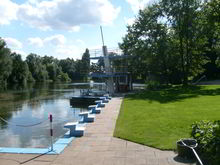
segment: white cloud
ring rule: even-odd
[[[58,35],[54,35],[50,37],[45,38],[44,41],[46,43],[47,43],[57,46],[57,45],[61,45],[65,44],[66,40],[66,39],[63,35],[59,34]]]
[[[130,18],[124,17],[124,20],[126,24],[130,26],[134,23],[135,19],[135,17]]]
[[[137,14],[139,10],[144,8],[151,0],[126,0],[128,4],[129,3],[130,4],[132,9],[135,14]]]
[[[21,50],[15,50],[12,52],[16,52],[18,54],[25,56],[27,55],[27,53]]]
[[[80,26],[74,26],[68,31],[73,32],[79,32],[80,30]]]
[[[44,30],[53,29],[60,29],[78,32],[80,29],[79,25],[86,24],[102,24],[107,25],[111,24],[117,17],[120,11],[120,7],[116,8],[113,6],[109,0],[60,0],[42,1],[40,2],[36,0],[28,0],[30,1],[19,6],[17,14],[17,18],[29,24],[33,27],[36,27]]]
[[[97,9],[98,13],[97,11],[97,17],[99,14],[100,19],[100,23],[105,25],[112,24],[113,22],[113,20],[115,20],[120,12],[121,8],[120,7],[114,8],[114,6],[107,0],[93,0],[96,1],[100,4],[97,4],[98,8]],[[93,10],[95,9],[94,7]]]
[[[66,30],[73,32],[78,32],[80,29],[80,25],[85,24],[93,25],[94,24],[100,24],[107,25],[112,24],[117,17],[120,11],[120,7],[116,7],[108,0],[49,0],[51,1],[43,0],[30,0],[20,5],[15,3],[10,0],[2,0],[0,4],[0,24],[10,24],[10,21],[18,19],[28,24],[33,27],[39,28],[43,30],[55,29],[59,29]]]
[[[35,5],[39,3],[39,0],[28,0],[28,3],[31,4]]]
[[[57,58],[62,59],[68,58],[81,59],[82,55],[82,50],[78,47],[74,45],[61,45],[57,47],[55,51],[57,55]]]
[[[23,45],[21,42],[14,38],[6,37],[8,38],[3,38],[7,44],[8,47],[14,49],[22,49]]]
[[[54,46],[63,45],[66,43],[66,37],[65,39],[64,35],[58,34],[56,35],[54,35],[49,37],[43,38],[45,39],[38,37],[28,38],[29,44],[32,45],[36,46],[37,47],[42,47],[46,44],[49,44]]]
[[[0,5],[0,26],[2,23],[2,25],[6,24],[10,24],[11,19],[12,20],[15,20],[16,18],[16,14],[18,7],[18,5],[14,3],[9,0],[1,0]]]
[[[51,36],[44,38],[36,37],[30,38],[28,39],[29,43],[30,44],[40,48],[41,47],[46,47],[44,46],[50,47],[51,51],[52,49],[53,56],[59,59],[64,59],[69,57],[72,58],[77,59],[81,59],[82,54],[85,49],[85,44],[83,40],[78,39],[74,41],[67,41],[67,40],[63,35],[59,34]],[[71,44],[74,43],[76,44]]]
[[[44,43],[44,42],[41,38],[37,37],[33,37],[35,38],[29,38],[28,40],[30,44],[35,46],[38,47],[43,47]]]
[[[23,60],[25,60],[25,59],[27,55],[27,53],[22,50],[23,46],[22,42],[21,42],[14,38],[8,37],[4,38],[3,38],[6,43],[8,48],[10,48],[11,52],[14,53],[20,54]]]

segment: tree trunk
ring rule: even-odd
[[[183,49],[183,39],[181,25],[181,18],[180,18],[181,16],[179,15],[179,21],[178,25],[179,31],[179,37],[180,45],[179,49],[181,58],[182,74],[183,74],[182,77],[184,86],[185,85],[187,85],[187,80],[185,68],[184,52]]]

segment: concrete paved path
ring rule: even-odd
[[[97,115],[94,123],[87,124],[85,134],[84,136],[75,140],[66,148],[62,154],[58,155],[30,155],[8,154],[0,154],[0,165],[15,165],[19,164],[32,165],[174,165],[193,164],[180,159],[179,159],[175,153],[171,151],[161,151],[156,149],[141,145],[131,142],[113,137],[113,133],[120,108],[122,100],[122,98],[118,97],[112,99],[102,111],[101,114]]]

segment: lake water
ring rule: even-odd
[[[2,118],[0,121],[0,147],[17,147],[28,148],[32,147],[37,148],[44,148],[50,146],[50,124],[48,119],[48,115],[51,114],[53,115],[53,119],[54,141],[63,136],[68,130],[64,129],[63,127],[65,123],[80,120],[78,114],[82,111],[87,111],[87,105],[80,107],[72,107],[70,104],[70,98],[80,94],[80,89],[87,89],[91,87],[87,84],[75,83],[70,84],[36,84],[25,89],[21,90],[11,90],[4,92],[0,92],[0,117]],[[94,88],[99,89],[103,88],[102,84],[95,84]]]

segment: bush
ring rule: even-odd
[[[151,90],[155,90],[160,89],[161,85],[160,82],[151,80],[145,83],[146,84],[146,88]]]
[[[60,72],[62,73],[59,75],[57,76],[59,77],[57,77],[59,81],[63,82],[67,82],[71,81],[71,80],[68,75],[67,73]]]
[[[220,163],[220,120],[212,122],[213,121],[205,121],[195,122],[192,126],[192,131],[191,133],[192,137],[196,139],[198,143],[198,151],[200,156],[204,163],[205,164],[215,165],[219,165]]]

